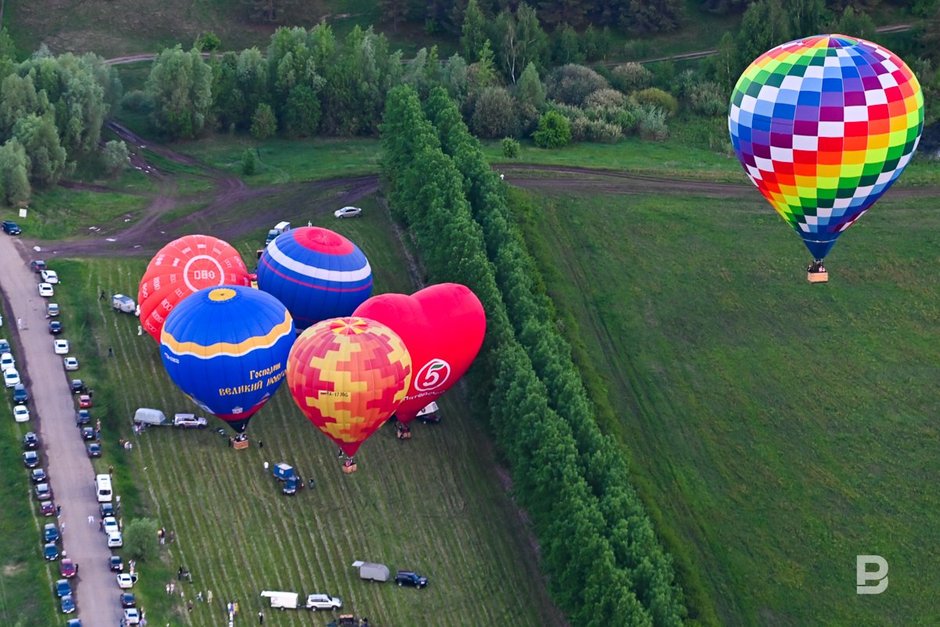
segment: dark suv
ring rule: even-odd
[[[398,570],[394,581],[400,586],[404,586],[405,585],[420,588],[426,587],[428,583],[428,579],[412,571]]]
[[[29,398],[28,392],[26,388],[22,383],[19,383],[14,386],[12,395],[12,399],[14,403],[22,404],[28,402]]]
[[[17,235],[21,234],[21,229],[19,225],[12,221],[6,220],[2,222],[2,228],[3,232],[12,235]]]

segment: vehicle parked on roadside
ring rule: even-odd
[[[76,411],[76,426],[81,427],[85,426],[90,424],[92,418],[89,409],[80,409]]]
[[[42,550],[44,559],[48,561],[54,561],[58,559],[59,555],[59,549],[56,543],[49,542],[43,545],[43,550]]]
[[[117,519],[113,516],[108,516],[102,519],[102,528],[104,532],[108,534],[120,531],[119,526]]]
[[[87,394],[79,394],[78,400],[79,408],[83,409],[87,409],[92,407],[93,403],[91,395]]]
[[[63,325],[61,321],[57,320],[51,320],[48,324],[48,329],[50,334],[55,335],[61,334],[63,330]]]
[[[23,453],[23,460],[25,468],[35,468],[39,463],[39,456],[37,452],[32,450],[28,450]]]
[[[33,483],[41,483],[47,481],[48,476],[45,470],[41,467],[37,467],[31,471],[31,479]]]
[[[13,413],[15,422],[20,423],[24,423],[29,421],[30,417],[29,411],[26,406],[21,404],[16,404],[13,409]]]
[[[59,278],[56,271],[49,269],[45,269],[40,272],[40,276],[43,282],[45,282],[54,285],[59,283]]]
[[[54,354],[61,355],[67,355],[70,349],[69,343],[67,339],[54,339],[53,342],[53,346]]]
[[[79,362],[77,358],[70,356],[63,358],[64,367],[66,371],[74,371],[79,369]]]
[[[111,555],[108,560],[109,568],[112,572],[117,572],[119,573],[123,571],[123,562],[121,556],[117,555]]]
[[[61,610],[63,614],[70,614],[75,612],[76,608],[73,596],[72,595],[68,595],[61,598],[60,602],[61,606]]]
[[[56,513],[56,509],[54,503],[51,501],[41,501],[39,505],[39,510],[41,515],[45,517],[51,516]]]
[[[86,447],[87,454],[91,458],[100,458],[102,454],[102,449],[100,443],[96,442],[89,442]]]
[[[0,353],[0,371],[4,371],[11,368],[15,368],[15,359],[11,352],[8,351]]]
[[[43,538],[44,542],[49,543],[54,543],[60,541],[60,536],[59,529],[55,523],[48,523],[44,525],[43,532]]]
[[[133,575],[126,573],[122,573],[117,575],[118,587],[122,589],[129,589],[133,587],[137,580],[137,574]]]
[[[21,382],[13,386],[12,399],[14,403],[18,403],[23,404],[27,403],[29,399],[29,395],[27,390],[24,384]]]
[[[38,292],[40,297],[47,298],[54,296],[54,289],[52,285],[46,282],[38,283]]]
[[[59,571],[61,576],[65,578],[71,578],[76,576],[78,572],[78,565],[70,558],[62,558],[59,563]]]
[[[5,387],[10,388],[14,388],[18,385],[22,384],[20,376],[16,368],[12,367],[8,367],[2,371]]]
[[[121,592],[119,598],[119,600],[122,608],[127,608],[136,607],[136,599],[134,594],[130,592]]]
[[[2,228],[3,232],[9,235],[20,235],[22,231],[20,227],[16,222],[8,220],[4,220],[2,223]]]
[[[41,501],[44,500],[50,500],[53,498],[53,494],[51,486],[47,483],[39,483],[34,486],[34,494],[37,500]]]
[[[39,444],[39,439],[38,435],[34,432],[30,431],[25,434],[22,439],[23,448],[26,450],[30,450],[38,448]]]
[[[70,388],[73,394],[87,393],[87,388],[81,379],[70,379]]]
[[[59,304],[50,302],[46,306],[46,313],[47,317],[55,317],[59,315],[60,311]]]
[[[60,598],[72,594],[72,588],[70,582],[66,579],[60,579],[55,582],[54,587],[54,591],[56,596]]]
[[[89,426],[80,428],[80,434],[82,439],[88,441],[96,440],[98,439],[94,428]]]
[[[107,539],[107,544],[108,548],[119,548],[123,547],[123,537],[121,531],[116,531],[108,534]]]
[[[46,262],[43,260],[30,260],[30,270],[37,273],[40,273],[47,268]]]
[[[6,339],[2,338],[0,338],[0,353],[6,352],[10,352],[11,348],[9,343]]]
[[[140,613],[138,609],[134,607],[129,608],[125,608],[123,611],[123,617],[124,625],[139,625],[141,620]]]

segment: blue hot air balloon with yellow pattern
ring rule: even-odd
[[[283,304],[270,294],[242,286],[223,286],[199,290],[180,302],[168,316],[161,333],[161,358],[172,381],[204,410],[227,422],[237,433],[243,433],[251,416],[265,404],[281,385],[286,374],[287,359],[296,335],[292,317]]]

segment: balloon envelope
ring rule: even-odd
[[[395,332],[379,322],[357,317],[348,317],[324,320],[306,329],[297,339],[290,353],[287,368],[288,387],[294,400],[310,421],[329,437],[350,457],[356,453],[361,444],[387,420],[405,397],[412,377],[411,359],[403,341]]]
[[[281,234],[267,246],[260,259],[257,274],[258,287],[280,299],[291,313],[298,328],[303,329],[323,319],[350,315],[360,303],[370,296],[372,288],[372,271],[367,259],[360,249],[348,239],[330,230],[318,227],[301,227]]]
[[[870,208],[900,175],[915,151],[924,124],[923,97],[919,83],[909,67],[896,55],[875,43],[842,35],[819,35],[785,43],[759,56],[741,75],[732,93],[728,125],[734,150],[751,180],[779,214],[797,231],[816,260],[824,258],[841,233]]]
[[[180,303],[168,317],[161,336],[161,355],[165,368],[175,384],[205,410],[228,422],[237,431],[242,432],[251,416],[274,394],[286,375],[287,358],[296,335],[292,320],[285,307],[269,294],[241,286],[202,289]]]
[[[140,282],[138,294],[141,326],[159,343],[162,328],[169,314],[177,304],[192,293],[204,288],[225,285],[237,285],[246,286],[250,284],[248,270],[237,251],[225,241],[206,235],[189,235],[177,239],[164,246],[152,259]]]
[[[446,283],[427,287],[410,296],[401,294],[383,294],[370,298],[357,308],[354,315],[382,322],[394,331],[403,339],[412,359],[414,374],[406,397],[395,412],[397,419],[404,423],[412,420],[423,407],[438,398],[458,380],[470,366],[481,348],[486,328],[485,312],[478,298],[468,287],[458,284]]]

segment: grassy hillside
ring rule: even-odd
[[[584,349],[580,359],[594,390],[608,392],[598,400],[612,412],[614,430],[633,461],[635,476],[680,566],[700,578],[723,624],[932,624],[940,619],[932,592],[940,583],[935,569],[940,511],[930,483],[940,469],[936,453],[938,400],[935,391],[940,348],[935,329],[940,310],[934,271],[940,201],[886,198],[841,239],[829,259],[830,284],[808,285],[803,271],[809,256],[800,242],[755,193],[753,202],[716,201],[693,196],[537,196],[528,228],[573,341]],[[854,593],[856,554],[882,554],[890,564],[890,588],[884,595],[860,597]]]

